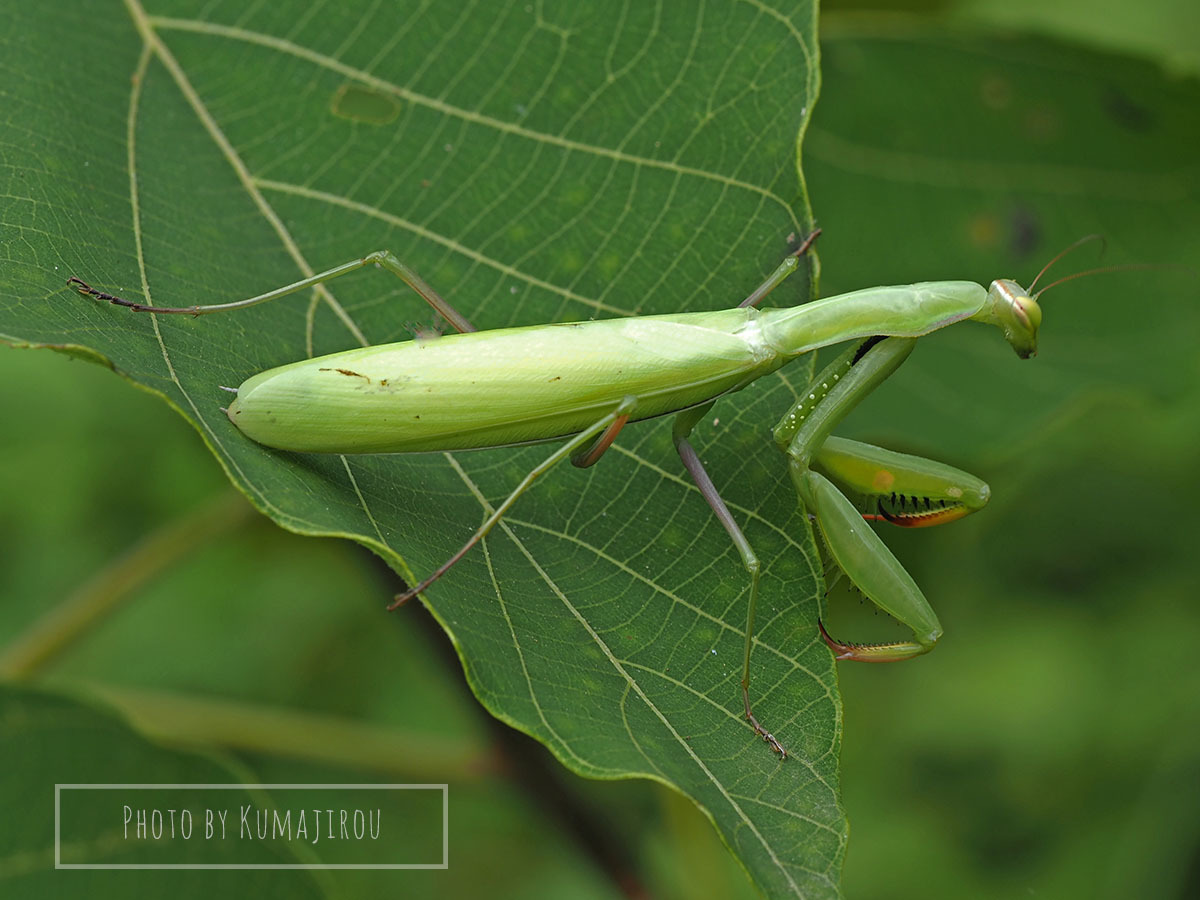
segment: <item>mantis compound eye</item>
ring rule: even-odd
[[[1042,315],[1038,301],[1016,282],[1008,279],[998,279],[990,285],[989,294],[994,319],[1003,331],[1006,338],[1020,357],[1024,359],[1036,355],[1037,347],[1037,333],[1041,323]]]

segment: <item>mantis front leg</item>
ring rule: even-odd
[[[984,506],[988,498],[987,485],[966,473],[943,464],[830,437],[831,430],[870,392],[894,372],[913,350],[915,338],[871,338],[861,342],[825,369],[776,427],[775,440],[789,457],[789,469],[802,503],[814,520],[833,560],[855,586],[876,605],[913,630],[914,640],[882,644],[847,644],[832,639],[821,625],[821,634],[839,659],[880,662],[904,660],[931,650],[943,631],[936,615],[916,583],[863,519],[883,519],[907,526],[933,524],[955,519]],[[856,507],[842,490],[853,492],[867,509]]]
[[[914,631],[915,640],[885,644],[859,645],[837,642],[820,626],[822,636],[834,651],[836,658],[879,662],[906,659],[930,650],[943,632],[938,619],[917,585],[866,522],[875,518],[910,527],[948,522],[981,508],[989,497],[988,485],[968,474],[944,464],[830,436],[830,431],[868,394],[895,371],[913,349],[915,338],[875,338],[861,341],[818,375],[804,396],[786,414],[775,429],[775,441],[788,454],[790,472],[805,508],[815,519],[823,539],[837,565],[868,598]],[[750,669],[761,563],[710,480],[688,440],[691,430],[713,405],[708,403],[678,414],[673,432],[678,453],[711,508],[734,542],[750,579],[742,678],[744,713],[754,731],[785,758],[787,753],[775,737],[762,726],[752,712],[749,695]],[[850,492],[859,502],[858,508],[842,491]]]

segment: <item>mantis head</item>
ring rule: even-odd
[[[992,282],[988,294],[990,313],[988,320],[1000,327],[1005,337],[1023,360],[1037,354],[1037,334],[1042,318],[1042,312],[1036,298],[1018,283],[1008,279],[998,279]]]
[[[1117,266],[1092,269],[1063,277],[1033,294],[1033,289],[1050,268],[1064,256],[1081,246],[1092,241],[1104,242],[1103,235],[1091,234],[1076,241],[1052,258],[1042,269],[1027,290],[1010,279],[998,279],[992,283],[988,293],[988,301],[978,318],[1000,327],[1006,338],[1022,359],[1036,355],[1037,333],[1042,317],[1038,299],[1043,293],[1065,282],[1101,272],[1130,268],[1142,268],[1142,266]]]

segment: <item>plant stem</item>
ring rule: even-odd
[[[254,510],[241,494],[230,490],[196,510],[156,530],[136,543],[124,554],[107,565],[58,605],[51,608],[0,651],[0,679],[15,679],[28,677],[43,669],[81,637],[89,633],[97,621],[110,614],[137,589],[198,546],[241,525],[254,515]]]

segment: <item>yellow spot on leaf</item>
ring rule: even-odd
[[[397,117],[401,108],[400,102],[390,95],[353,84],[344,84],[335,92],[331,106],[331,112],[337,116],[359,122],[376,125],[387,124]]]

